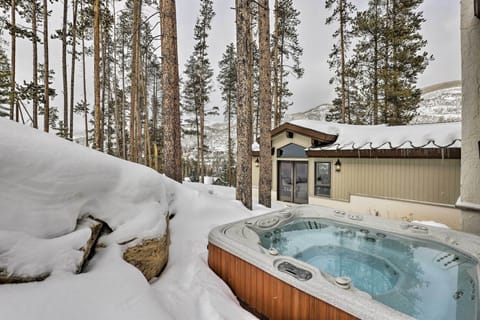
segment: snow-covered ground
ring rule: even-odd
[[[180,185],[145,167],[123,161],[0,118],[0,268],[26,273],[42,270],[52,273],[45,281],[22,284],[0,284],[0,319],[30,320],[35,319],[143,319],[256,319],[251,314],[242,309],[229,289],[209,268],[207,262],[208,231],[215,226],[270,211],[256,204],[253,211],[246,210],[234,197],[234,188],[188,183]],[[161,276],[149,284],[138,270],[123,260],[119,243],[133,235],[144,237],[161,235],[165,229],[164,215],[167,207],[174,216],[170,223],[171,240],[169,261]],[[114,232],[101,240],[107,247],[98,249],[83,274],[73,274],[79,246],[85,238],[85,231],[71,233],[78,218],[89,213],[96,215],[113,226]]]

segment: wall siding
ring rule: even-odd
[[[309,158],[309,166],[310,196],[314,196],[313,188],[314,174],[314,162],[319,161],[332,162],[332,190],[331,199],[349,201],[351,194],[358,194],[408,200],[447,204],[455,204],[460,192],[460,159],[374,159],[340,158],[342,165],[341,172],[335,172],[333,164],[337,159],[327,158]]]
[[[258,268],[216,246],[209,243],[208,248],[208,263],[211,269],[221,278],[227,283],[238,298],[243,306],[261,319],[283,319],[287,320],[291,319],[306,320],[355,320],[357,318],[327,303],[301,291],[278,279]]]

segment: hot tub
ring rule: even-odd
[[[411,223],[355,214],[323,207],[299,206],[217,227],[209,233],[209,265],[232,289],[244,307],[261,318],[272,319],[371,319],[480,320],[478,287],[480,248],[480,237],[469,234]]]

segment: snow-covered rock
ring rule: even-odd
[[[106,246],[123,243],[122,248],[127,249],[141,244],[146,240],[163,238],[167,232],[168,203],[165,188],[166,178],[147,167],[121,160],[5,119],[0,119],[0,202],[2,213],[0,217],[0,265],[7,273],[34,277],[58,271],[75,272],[81,263],[83,255],[81,249],[88,240],[91,232],[89,228],[76,230],[78,220],[87,216],[103,221],[112,229],[111,233],[102,237],[101,243]]]

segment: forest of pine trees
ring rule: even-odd
[[[185,66],[178,66],[177,16],[175,0],[88,1],[84,0],[46,1],[13,0],[0,2],[1,13],[0,22],[0,115],[67,139],[73,140],[117,157],[149,166],[180,182],[184,176],[196,176],[203,183],[204,176],[213,172],[230,186],[237,186],[237,197],[247,207],[252,208],[251,171],[251,145],[257,141],[260,146],[260,203],[270,207],[271,171],[270,130],[282,123],[286,111],[292,103],[289,82],[304,75],[301,60],[303,52],[299,39],[300,12],[295,8],[294,0],[235,0],[236,41],[227,45],[220,61],[211,61],[207,51],[216,40],[209,38],[215,16],[213,0],[201,0],[193,32],[194,45]],[[325,9],[331,13],[325,23],[336,27],[332,37],[335,41],[327,62],[334,75],[331,80],[337,96],[328,120],[359,124],[406,124],[414,115],[420,99],[420,92],[416,87],[417,78],[425,69],[431,59],[424,50],[426,43],[419,32],[424,16],[418,9],[423,0],[370,0],[365,10],[361,11],[349,0],[325,0]],[[223,154],[213,153],[206,142],[206,122],[209,117],[222,112],[227,126],[227,150]],[[19,67],[17,44],[20,40],[31,44],[31,80],[19,82],[16,73]],[[58,43],[61,47],[61,71],[51,69],[49,47]],[[196,141],[195,151],[182,156],[181,137],[192,135]],[[48,20],[61,17],[61,27],[50,31]],[[221,96],[221,106],[211,105],[211,94],[216,91]],[[54,80],[59,75],[62,80],[60,87],[54,88]],[[24,69],[28,61],[21,61]],[[218,75],[213,71],[218,64]],[[81,122],[81,128],[73,128]]]
[[[325,0],[325,7],[332,13],[325,22],[336,26],[333,36],[336,41],[331,51],[328,62],[330,67],[334,72],[334,77],[329,81],[335,85],[336,97],[333,102],[334,107],[328,116],[328,120],[359,124],[377,124],[384,123],[392,125],[406,124],[413,118],[419,105],[421,92],[416,86],[418,75],[422,73],[433,58],[424,50],[426,43],[420,32],[421,25],[425,20],[422,12],[417,9],[424,0],[369,0],[367,9],[359,12],[350,0]]]

